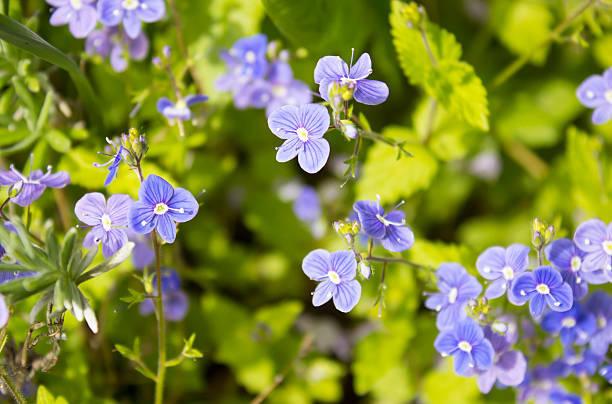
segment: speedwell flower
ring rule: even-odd
[[[517,305],[522,305],[529,301],[530,303],[530,312],[533,317],[539,316],[543,311],[546,305],[554,311],[564,312],[569,310],[572,306],[573,300],[572,290],[570,286],[564,282],[560,273],[551,266],[542,266],[537,268],[532,272],[526,272],[518,276],[512,285],[512,291],[515,297]]]
[[[168,321],[181,321],[187,314],[189,307],[189,300],[187,295],[181,288],[181,280],[176,270],[172,269],[164,269],[161,276],[163,312]],[[152,298],[147,298],[139,305],[139,311],[141,315],[149,315],[155,311],[155,305]],[[156,275],[152,279],[152,284],[156,286]],[[153,288],[153,295],[157,296],[157,289]]]
[[[511,286],[516,276],[525,271],[529,264],[529,247],[521,244],[513,244],[506,248],[497,246],[488,248],[477,259],[476,266],[480,275],[491,282],[485,292],[486,299],[493,299],[502,296],[507,290],[511,290]],[[508,299],[512,301],[513,297],[509,292]]]
[[[196,94],[188,95],[174,103],[169,99],[165,97],[160,98],[157,102],[157,110],[169,120],[175,119],[183,120],[191,120],[192,114],[189,108],[194,105],[204,102],[209,99],[206,95]]]
[[[100,20],[104,26],[116,26],[123,22],[123,27],[127,35],[131,38],[135,38],[141,33],[141,21],[148,23],[154,22],[159,20],[165,15],[165,4],[164,0],[99,0],[97,4],[97,8]]]
[[[326,250],[322,249],[318,249],[311,252],[303,259],[302,266],[303,272],[311,279],[320,282],[313,294],[313,306],[320,306],[324,304],[332,298],[335,306],[339,311],[347,313],[358,303],[361,295],[361,286],[359,281],[355,280],[357,265],[354,254],[350,251],[341,251],[330,253]]]
[[[46,0],[48,4],[56,7],[51,16],[49,21],[52,26],[59,26],[68,24],[70,33],[76,38],[84,38],[88,36],[95,27],[98,18],[95,6],[93,4],[95,0]]]
[[[110,58],[110,64],[113,70],[117,72],[122,72],[126,70],[130,59],[138,61],[142,60],[148,55],[149,47],[149,40],[143,31],[133,39],[128,36],[123,29],[115,27],[103,27],[102,29],[92,32],[87,38],[85,45],[86,53],[90,55],[97,54],[104,59]]]
[[[237,40],[229,51],[224,51],[220,52],[220,56],[227,65],[229,72],[219,77],[215,83],[215,87],[220,91],[231,91],[252,79],[264,77],[267,66],[266,54],[267,46],[267,37],[263,34],[257,34]]]
[[[555,267],[559,269],[564,281],[569,284],[572,289],[575,300],[581,300],[588,294],[588,286],[587,281],[584,276],[583,268],[583,260],[586,253],[579,249],[572,240],[566,238],[562,238],[552,242],[545,250],[546,257]]]
[[[315,83],[319,84],[319,91],[322,98],[329,101],[328,96],[329,86],[334,83],[353,91],[353,98],[358,102],[368,105],[377,105],[382,103],[388,98],[389,92],[388,86],[384,82],[366,79],[372,72],[372,65],[370,57],[368,53],[363,53],[354,65],[349,66],[338,56],[326,56],[320,59],[317,64],[314,71],[314,79]]]
[[[468,274],[464,267],[456,263],[443,263],[436,271],[436,276],[438,279],[437,286],[440,292],[432,294],[425,302],[426,307],[438,312],[436,323],[439,330],[452,329],[456,323],[467,317],[466,307],[469,299],[478,297],[482,291],[482,285],[478,282],[476,278]]]
[[[151,173],[142,183],[139,190],[139,199],[131,207],[128,215],[129,227],[137,233],[142,234],[150,233],[155,229],[162,239],[169,243],[175,242],[176,230],[175,222],[185,222],[190,220],[197,214],[199,206],[196,200],[190,192],[182,188],[174,188],[165,179]]]
[[[597,328],[591,337],[589,342],[590,350],[599,355],[604,355],[608,352],[609,346],[612,342],[612,299],[609,294],[603,291],[595,291],[589,296],[585,302],[586,307],[595,317],[597,325]]]
[[[576,91],[577,98],[584,106],[594,109],[591,119],[594,124],[602,124],[608,122],[612,117],[612,67],[606,70],[602,75],[593,75],[589,77],[580,85]]]
[[[380,200],[376,201],[370,201],[364,200],[356,202],[353,206],[358,215],[363,230],[367,235],[376,240],[380,240],[383,247],[392,252],[399,252],[407,250],[411,248],[415,241],[414,233],[405,223],[405,213],[396,209],[401,203],[386,214],[380,204]]]
[[[109,166],[108,169],[109,172],[105,180],[104,185],[106,187],[110,185],[113,181],[115,179],[118,167],[122,160],[128,152],[125,149],[122,140],[119,141],[119,147],[117,147],[113,141],[106,137],[107,144],[108,142],[113,148],[115,153],[110,154],[98,152],[98,153],[112,158],[104,164],[98,163],[93,163],[94,167],[102,167]]]
[[[128,222],[127,220],[128,212],[133,202],[132,198],[128,195],[120,194],[111,195],[108,199],[108,204],[103,194],[96,192],[86,194],[75,204],[75,213],[77,217],[91,229],[84,238],[83,247],[87,249],[102,242],[102,250],[104,258],[109,258],[123,246],[128,240],[125,228]]]
[[[552,311],[545,314],[542,319],[541,326],[543,330],[549,333],[559,334],[561,343],[565,346],[569,346],[573,344],[580,345],[586,344],[597,329],[597,324],[595,316],[584,308],[579,302],[575,301],[573,307],[569,310],[563,313]]]
[[[281,162],[286,162],[298,156],[299,165],[305,171],[312,174],[321,170],[326,163],[330,152],[329,142],[323,137],[329,128],[330,120],[329,113],[324,106],[317,104],[306,104],[301,106],[287,105],[277,109],[268,117],[268,125],[274,135],[286,141],[277,149],[276,161]]]
[[[583,262],[583,271],[594,271],[603,269],[607,276],[612,280],[612,223],[607,225],[602,221],[598,219],[591,219],[580,224],[576,229],[574,236],[574,241],[579,248],[586,253]]]
[[[0,186],[12,186],[10,191],[18,193],[15,197],[11,198],[12,202],[20,206],[24,207],[29,205],[39,198],[47,187],[56,188],[62,188],[70,183],[70,177],[67,171],[60,171],[54,174],[51,173],[51,166],[47,166],[47,172],[43,174],[42,170],[36,170],[30,173],[27,177],[18,171],[11,164],[10,169],[11,170],[0,172]]]

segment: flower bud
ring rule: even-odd
[[[367,280],[368,279],[369,279],[372,273],[371,266],[367,263],[365,261],[361,261],[359,264],[359,270],[362,277]]]
[[[342,126],[341,125],[341,130],[344,135],[348,138],[350,139],[354,139],[358,136],[358,132],[356,127],[351,120],[341,120],[340,122]]]
[[[162,52],[163,56],[167,59],[169,59],[171,56],[171,48],[167,45],[163,47]]]

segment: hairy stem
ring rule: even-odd
[[[23,396],[12,379],[8,374],[5,369],[3,365],[0,365],[0,378],[12,396],[16,403],[21,404],[27,404],[27,400]]]
[[[157,295],[155,301],[156,314],[158,329],[158,364],[156,380],[155,397],[155,404],[163,404],[163,398],[164,382],[166,367],[166,335],[165,322],[163,308],[160,256],[160,248],[156,233],[152,231],[152,237],[155,254],[156,276],[156,283]]]

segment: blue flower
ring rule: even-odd
[[[11,198],[11,202],[23,207],[28,206],[39,198],[47,187],[56,188],[62,188],[70,183],[70,177],[67,171],[60,171],[54,174],[51,173],[51,166],[48,165],[47,172],[43,174],[42,170],[36,170],[30,173],[27,177],[18,171],[11,164],[10,170],[0,172],[0,186],[11,186],[10,191],[18,193],[15,197]]]
[[[586,254],[576,246],[572,240],[566,238],[562,238],[552,242],[545,250],[546,257],[555,267],[559,269],[563,278],[564,282],[568,283],[572,289],[575,300],[581,300],[588,294],[588,286],[587,281],[584,276],[583,267],[583,260]]]
[[[437,286],[441,293],[433,293],[425,302],[426,307],[438,312],[436,323],[439,330],[452,329],[456,323],[466,318],[466,307],[468,300],[479,296],[482,291],[482,286],[475,277],[468,274],[464,267],[456,263],[442,263],[435,273],[438,279]]]
[[[227,91],[234,90],[252,79],[264,77],[267,67],[266,53],[267,49],[267,37],[263,34],[257,34],[249,37],[242,38],[235,42],[229,51],[221,51],[220,56],[228,67],[229,72],[219,77],[214,86],[220,91]]]
[[[591,337],[589,346],[591,351],[599,355],[604,355],[608,352],[609,346],[612,342],[612,299],[609,294],[603,291],[595,291],[589,296],[585,302],[585,306],[595,317],[597,324],[597,328]]]
[[[306,104],[300,106],[286,105],[274,111],[268,118],[268,126],[274,135],[286,141],[277,149],[276,160],[280,162],[287,162],[297,156],[300,167],[305,171],[312,174],[321,170],[326,163],[330,152],[329,142],[323,137],[329,128],[330,120],[329,113],[324,106],[317,104]]]
[[[599,370],[599,374],[603,377],[610,383],[612,384],[612,365],[608,365],[601,367],[601,369]]]
[[[527,269],[529,262],[529,247],[521,244],[512,244],[507,249],[497,246],[486,249],[477,259],[476,266],[480,275],[491,282],[485,292],[486,299],[493,299],[502,296],[507,290],[511,291],[511,287],[515,277]],[[515,300],[512,293],[509,293],[507,298],[511,301]]]
[[[405,223],[405,212],[396,210],[403,202],[387,213],[380,206],[380,197],[378,201],[369,201],[365,200],[356,202],[353,206],[358,215],[360,223],[364,232],[370,237],[376,240],[380,240],[383,247],[392,252],[399,252],[407,250],[411,248],[415,241],[414,233]]]
[[[195,94],[191,95],[188,95],[174,103],[172,101],[165,97],[160,98],[157,102],[157,110],[169,120],[176,119],[183,120],[188,120],[192,118],[192,114],[189,108],[194,105],[201,103],[209,99],[207,96],[199,94]]]
[[[512,287],[512,292],[515,296],[517,305],[522,305],[529,301],[530,312],[533,317],[537,317],[542,313],[546,305],[554,311],[564,312],[569,310],[572,306],[573,298],[571,287],[563,281],[561,274],[551,266],[542,266],[537,268],[532,272],[526,272],[517,277]]]
[[[472,318],[467,318],[457,323],[451,330],[443,331],[439,334],[434,342],[435,349],[444,357],[449,356],[453,356],[453,367],[455,373],[462,376],[473,370],[485,371],[493,365],[494,351],[490,342],[485,338],[483,330]]]
[[[165,4],[163,0],[99,0],[97,4],[97,9],[101,23],[106,26],[116,26],[123,22],[123,29],[130,38],[135,39],[141,32],[141,21],[148,23],[154,22],[160,20],[165,14]]]
[[[338,56],[326,56],[320,59],[317,64],[314,71],[314,79],[315,83],[319,84],[319,91],[322,98],[329,102],[328,94],[329,86],[334,83],[353,90],[353,96],[356,101],[368,105],[377,105],[383,102],[388,98],[389,90],[386,84],[380,81],[366,79],[372,72],[372,66],[370,57],[368,53],[363,53],[354,65],[349,66]]]
[[[602,75],[593,75],[589,77],[580,85],[576,91],[576,95],[579,101],[585,106],[589,108],[595,108],[591,119],[594,124],[602,124],[608,122],[612,117],[612,68],[608,68]]]
[[[573,344],[582,345],[586,344],[597,329],[597,324],[595,316],[584,308],[579,302],[575,301],[573,306],[570,310],[563,312],[558,312],[552,311],[545,314],[542,319],[541,326],[543,330],[549,333],[560,334],[560,338],[561,342],[565,347]]]
[[[612,281],[612,223],[607,225],[599,219],[591,219],[580,224],[577,228],[574,235],[574,241],[580,250],[584,251],[586,254],[583,261],[583,271],[589,272],[601,269],[608,279]]]
[[[141,33],[133,39],[128,36],[123,29],[119,29],[115,27],[103,27],[102,29],[94,31],[88,36],[85,45],[85,50],[88,55],[98,54],[101,58],[106,59],[110,57],[110,63],[113,70],[117,72],[122,72],[126,70],[128,66],[128,60],[130,59],[138,61],[142,60],[148,55],[149,47],[149,41],[144,32]]]
[[[76,38],[84,38],[88,36],[95,27],[98,18],[95,6],[91,4],[96,0],[45,0],[51,5],[56,7],[51,16],[49,21],[52,26],[59,26],[68,24],[70,33]]]
[[[164,268],[162,271],[161,283],[162,289],[162,300],[164,315],[168,321],[181,321],[187,314],[189,307],[189,300],[187,294],[181,290],[181,281],[177,271],[173,269]],[[155,305],[152,298],[147,298],[139,305],[139,312],[143,315],[149,315],[155,311]],[[154,287],[153,295],[157,296],[156,281],[156,276],[153,276],[152,283]]]
[[[582,404],[583,402],[582,398],[578,395],[559,390],[557,390],[550,393],[549,398],[551,404]]]
[[[139,190],[139,199],[131,207],[128,215],[129,227],[139,234],[148,234],[155,229],[162,239],[168,243],[174,242],[176,235],[176,229],[175,222],[181,223],[191,220],[197,214],[199,206],[196,200],[190,192],[182,188],[174,188],[165,179],[151,173],[142,183]]]
[[[144,235],[134,232],[131,228],[127,227],[125,230],[129,240],[135,244],[131,255],[134,268],[139,269],[143,269],[153,264],[155,257],[154,251],[151,245],[151,239],[149,235]]]
[[[97,163],[93,163],[94,167],[104,167],[108,165],[108,169],[109,173],[106,178],[104,184],[105,187],[109,186],[113,181],[115,179],[118,168],[122,160],[128,152],[125,149],[122,141],[119,141],[119,145],[118,149],[113,141],[106,137],[106,141],[112,146],[114,150],[114,154],[109,154],[98,152],[98,153],[112,158],[104,164]]]
[[[313,294],[313,306],[321,306],[333,298],[334,306],[340,311],[346,313],[352,310],[359,301],[361,294],[361,286],[359,281],[355,280],[357,265],[354,254],[350,251],[341,251],[330,253],[326,250],[322,249],[318,249],[310,252],[303,260],[302,265],[303,272],[311,279],[320,283],[316,288]]]
[[[319,220],[321,216],[321,203],[319,198],[315,189],[309,186],[303,186],[293,204],[293,211],[298,219],[306,223],[313,223]]]

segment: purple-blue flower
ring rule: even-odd
[[[48,166],[46,174],[41,170],[36,170],[30,173],[27,177],[18,171],[11,164],[10,170],[0,172],[0,186],[11,186],[10,192],[17,192],[17,195],[10,200],[20,206],[24,207],[29,205],[39,198],[47,187],[56,188],[62,188],[70,183],[70,177],[67,171],[61,171],[54,174],[51,173],[51,166]]]
[[[549,333],[559,334],[561,342],[564,346],[569,346],[573,344],[582,345],[586,344],[597,329],[597,324],[595,316],[584,308],[579,302],[575,301],[573,306],[570,310],[563,312],[552,311],[545,314],[542,319],[541,326],[543,330]]]
[[[569,365],[572,372],[576,377],[592,376],[594,375],[604,359],[604,355],[599,355],[593,352],[589,349],[586,349],[581,352],[575,353],[570,349],[565,354],[565,362]]]
[[[110,58],[110,63],[113,70],[117,72],[122,72],[126,70],[128,66],[128,60],[130,59],[138,61],[142,60],[148,55],[149,49],[149,41],[144,32],[142,32],[133,39],[128,36],[123,29],[115,27],[103,27],[102,29],[96,30],[89,35],[86,41],[85,46],[86,53],[90,55],[97,54],[104,59]]]
[[[319,91],[322,98],[328,101],[328,91],[330,84],[335,83],[353,90],[353,96],[356,101],[368,105],[376,105],[382,103],[388,98],[389,90],[386,84],[380,81],[366,79],[372,72],[372,66],[370,57],[368,53],[363,53],[355,64],[349,67],[339,56],[326,56],[320,59],[317,64],[314,71],[314,79],[315,83],[319,84]]]
[[[599,374],[603,377],[610,383],[612,384],[612,365],[608,365],[601,367],[601,369],[599,370]]]
[[[30,276],[38,274],[37,272],[29,271],[0,271],[0,284],[1,284],[17,279]],[[14,257],[7,255],[4,247],[0,244],[0,261],[4,264],[16,264],[17,262]],[[17,234],[17,230],[15,226],[10,222],[7,221],[2,224],[5,228],[14,233]]]
[[[485,338],[483,330],[472,318],[467,318],[455,324],[451,330],[441,331],[434,342],[435,349],[444,357],[453,356],[453,364],[454,372],[459,375],[464,375],[473,370],[485,371],[493,365],[494,351],[490,342]]]
[[[112,158],[105,163],[93,163],[94,167],[102,167],[109,166],[108,169],[109,172],[105,180],[104,185],[106,187],[110,185],[113,181],[115,179],[118,168],[122,160],[128,152],[125,149],[121,140],[119,142],[119,147],[117,147],[113,141],[106,137],[107,144],[108,143],[112,146],[114,150],[110,154],[98,152],[98,153]]]
[[[392,252],[399,252],[407,250],[411,248],[415,241],[414,233],[405,223],[405,212],[396,209],[400,204],[386,214],[379,201],[369,201],[365,200],[356,202],[353,206],[354,210],[357,212],[362,229],[368,236],[376,240],[380,240],[383,247]]]
[[[130,38],[134,39],[141,33],[141,22],[151,23],[159,20],[165,15],[165,4],[163,0],[99,0],[97,4],[97,9],[101,23],[106,26],[116,26],[123,22],[123,27],[126,33]]]
[[[612,297],[604,291],[595,291],[589,296],[585,302],[585,306],[595,317],[597,328],[591,337],[589,343],[590,350],[599,355],[605,355],[608,351],[609,347],[612,342]]]
[[[199,206],[196,200],[190,192],[182,188],[173,188],[171,184],[159,176],[151,174],[142,183],[139,190],[139,200],[134,203],[130,209],[128,215],[129,227],[139,234],[146,234],[151,232],[155,229],[162,239],[168,243],[174,242],[176,235],[175,221],[179,223],[189,221],[197,214]]]
[[[300,191],[293,204],[293,210],[297,218],[302,221],[308,223],[316,222],[321,216],[321,203],[319,198],[315,189],[309,186],[303,186]]]
[[[571,286],[564,282],[560,273],[551,266],[541,266],[530,272],[525,272],[517,277],[513,284],[512,289],[517,305],[522,305],[529,301],[530,314],[534,317],[539,316],[543,311],[546,305],[554,311],[564,312],[572,308],[573,298]]]
[[[602,124],[608,122],[612,117],[612,67],[606,70],[602,75],[593,75],[589,77],[580,85],[576,91],[577,98],[584,106],[594,109],[591,119],[594,124]]]
[[[334,306],[340,311],[346,313],[352,310],[359,301],[361,294],[361,286],[359,281],[355,280],[357,265],[354,254],[350,251],[341,251],[330,253],[326,250],[322,249],[318,249],[310,252],[303,260],[302,265],[303,272],[312,280],[320,282],[313,294],[313,306],[321,306],[333,298]]]
[[[7,324],[9,320],[10,316],[10,311],[5,298],[4,295],[0,294],[0,328],[4,328]]]
[[[480,275],[491,282],[485,292],[486,299],[493,299],[502,296],[507,290],[511,291],[511,287],[515,277],[524,272],[527,268],[529,264],[529,255],[530,249],[528,246],[520,244],[512,244],[507,249],[497,246],[486,249],[477,259],[476,266]],[[508,293],[508,299],[513,302],[514,299],[512,293]]]
[[[451,329],[460,321],[467,317],[466,307],[468,300],[479,296],[482,291],[482,286],[475,277],[467,273],[464,267],[456,263],[443,263],[436,271],[436,276],[438,280],[436,284],[440,292],[430,295],[425,303],[426,307],[438,312],[436,323],[439,330]]]
[[[329,142],[323,137],[329,128],[330,120],[329,113],[324,106],[317,104],[306,104],[301,106],[287,105],[274,111],[268,118],[268,126],[274,135],[286,141],[277,149],[276,161],[281,162],[287,162],[297,156],[300,167],[305,171],[312,174],[321,170],[326,163],[330,152]]]
[[[95,6],[93,4],[95,0],[46,0],[48,4],[52,5],[55,9],[51,15],[49,22],[54,26],[59,26],[68,24],[70,33],[76,38],[84,38],[90,34],[95,27],[98,17]]]
[[[187,294],[181,290],[181,280],[176,270],[172,269],[164,269],[161,278],[163,311],[165,316],[168,321],[181,321],[187,314],[189,306],[189,300]],[[139,305],[139,312],[143,315],[149,315],[155,311],[155,305],[152,298],[147,298]],[[153,276],[152,283],[154,287],[153,291],[153,295],[157,296],[156,281],[156,276]]]
[[[174,103],[169,99],[165,97],[160,98],[157,102],[157,110],[169,120],[177,119],[182,120],[188,120],[192,118],[190,107],[208,100],[207,96],[199,94],[191,94],[193,95],[188,95]]]
[[[114,194],[109,197],[107,202],[103,194],[95,192],[86,194],[75,204],[75,213],[79,220],[91,228],[83,240],[83,247],[87,249],[96,245],[102,243],[102,250],[104,258],[109,258],[121,248],[128,240],[125,228],[128,223],[127,218],[129,210],[133,203],[132,199],[129,195],[119,194]]]
[[[135,233],[129,226],[125,230],[129,240],[135,244],[131,255],[134,268],[139,269],[143,269],[153,264],[155,257],[154,251],[151,245],[150,235],[146,235]]]
[[[583,262],[583,271],[594,271],[602,269],[610,281],[612,278],[612,264],[611,260],[612,254],[612,223],[607,225],[599,219],[590,219],[580,224],[576,229],[574,236],[574,241],[579,248],[586,253]]]
[[[238,98],[244,100],[238,103],[237,107],[244,107],[248,106],[248,96],[243,98],[244,92],[235,90],[242,88],[243,85],[253,79],[260,78],[265,75],[267,67],[266,53],[267,49],[267,37],[263,34],[257,34],[237,40],[229,51],[224,51],[220,52],[220,56],[225,63],[229,71],[216,79],[215,88],[219,91],[233,91],[235,104]]]
[[[552,242],[545,250],[546,257],[555,267],[559,269],[564,281],[569,284],[572,289],[575,300],[581,300],[588,294],[588,285],[582,269],[583,260],[586,254],[576,246],[572,240],[566,238],[562,238]]]

